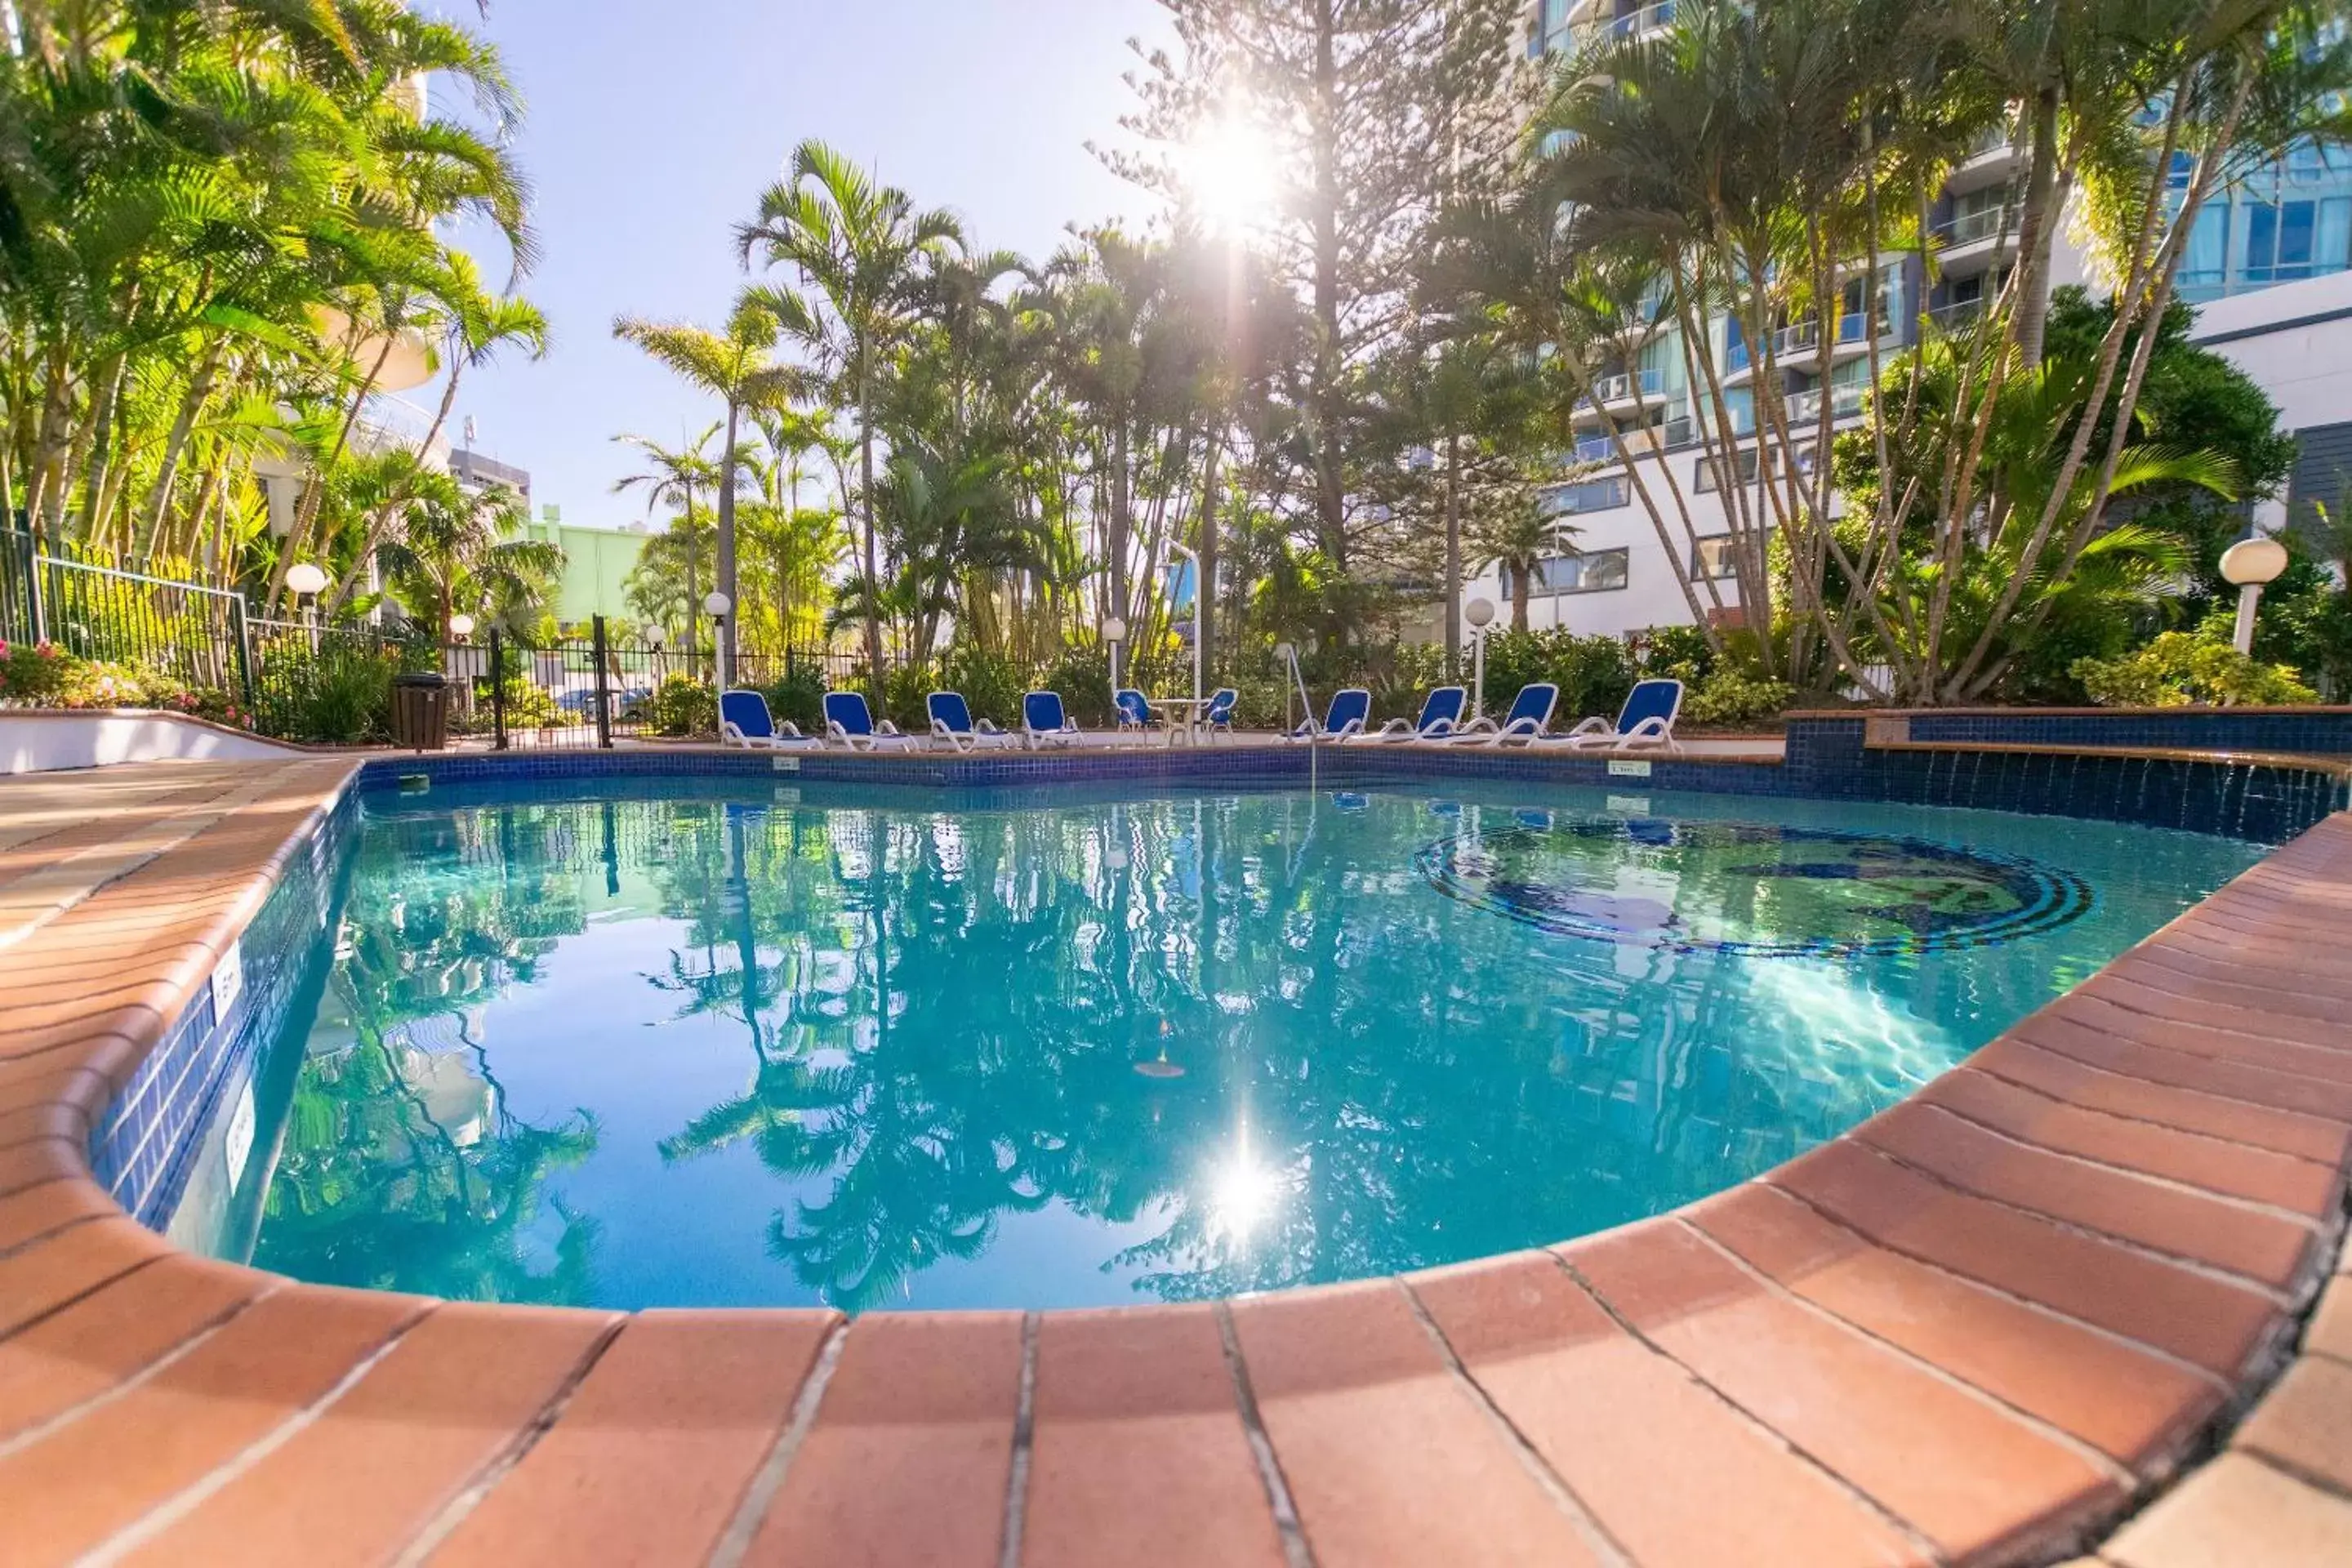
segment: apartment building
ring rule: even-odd
[[[1757,355],[1734,320],[1715,320],[1702,346],[1725,388],[1729,426],[1715,441],[1706,398],[1693,395],[1682,331],[1671,326],[1655,333],[1634,362],[1612,368],[1576,412],[1575,467],[1543,500],[1561,525],[1561,550],[1538,567],[1529,591],[1528,626],[1619,635],[1693,621],[1686,584],[1715,579],[1701,609],[1737,622],[1738,592],[1721,552],[1729,531],[1719,481],[1754,479],[1756,412],[1749,380]],[[2209,202],[2191,233],[2179,292],[2200,310],[2195,337],[2234,360],[2270,393],[2305,447],[2289,497],[2261,512],[2271,527],[2352,493],[2352,160],[2308,147],[2244,178]],[[1931,321],[1957,326],[1998,293],[2016,251],[2013,219],[2005,233],[2000,214],[2021,154],[1996,132],[1955,169],[1930,218],[1938,255],[1932,276],[1914,256],[1890,260],[1874,279],[1850,283],[1836,320],[1785,327],[1773,345],[1791,427],[1814,425],[1824,398],[1841,428],[1860,416],[1874,340],[1882,358],[1914,345],[1921,304]],[[1529,54],[1567,53],[1597,31],[1633,37],[1672,25],[1677,0],[1536,0],[1529,17]],[[1661,495],[1670,479],[1685,496],[1697,542],[1693,549],[1671,507],[1664,540],[1604,433],[1603,414],[1625,429],[1643,481]],[[1466,586],[1463,596],[1508,605],[1511,587],[1491,565]],[[2084,259],[2061,242],[2053,284],[2084,281]],[[1822,332],[1830,335],[1827,374],[1816,374]]]

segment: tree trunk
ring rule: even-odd
[[[76,465],[83,474],[83,536],[93,544],[103,547],[109,529],[107,513],[101,502],[109,492],[107,479],[114,453],[117,406],[127,364],[127,354],[117,353],[104,365],[95,389],[93,404]]]
[[[874,501],[874,467],[870,373],[867,358],[870,346],[862,344],[857,354],[857,385],[860,449],[861,490],[860,508],[867,594],[866,626],[866,644],[872,698],[877,708],[883,704],[885,683],[880,621],[881,590]]]
[[[698,577],[698,545],[695,531],[691,486],[688,486],[684,521],[687,583],[687,612],[686,635],[687,671],[690,679],[698,678],[698,618],[700,612],[700,595]]]
[[[298,510],[278,557],[263,602],[272,614],[284,598],[286,577],[323,502],[326,477],[343,455],[366,397],[371,395],[394,346],[394,337],[400,329],[396,316],[386,316],[384,345],[363,379],[340,426],[337,438],[325,461],[313,469],[309,485],[303,489]],[[356,343],[356,335],[347,341]]]
[[[1459,474],[1461,438],[1458,434],[1448,434],[1444,498],[1445,563],[1444,640],[1448,678],[1456,680],[1460,679],[1462,652],[1461,606],[1463,560]]]
[[[2037,365],[2042,355],[2051,290],[2051,249],[2054,229],[2053,207],[2057,178],[2060,97],[2058,89],[2050,86],[2038,94],[2033,109],[2032,161],[2021,219],[2018,264],[2022,269],[2022,290],[2015,307],[2014,336],[2022,365]]]
[[[1514,629],[1524,632],[1528,629],[1529,601],[1533,563],[1524,563],[1507,569],[1511,579],[1510,590]]]
[[[28,524],[45,542],[56,543],[63,514],[63,494],[67,479],[62,464],[70,433],[71,389],[69,349],[62,338],[50,347],[38,427],[26,476],[26,507]]]
[[[1211,432],[1206,456],[1199,528],[1196,539],[1196,564],[1194,632],[1200,666],[1205,679],[1214,676],[1214,585],[1218,564],[1218,470],[1223,433],[1221,429]]]
[[[207,347],[185,392],[167,437],[156,476],[141,508],[140,527],[150,557],[157,551],[181,461],[195,424],[208,400],[226,351],[225,340],[216,339]]]
[[[740,616],[737,584],[735,495],[740,405],[730,400],[728,405],[717,514],[716,591],[729,601],[730,611],[717,623],[715,656],[718,678],[722,689],[733,684],[735,629]]]
[[[1124,412],[1120,413],[1114,437],[1110,531],[1106,552],[1108,581],[1106,603],[1109,616],[1125,618],[1129,601],[1128,556],[1130,545],[1131,517],[1130,463],[1130,437],[1129,421]]]
[[[1316,337],[1313,388],[1315,477],[1319,543],[1342,570],[1348,565],[1344,474],[1341,448],[1343,348],[1339,277],[1340,255],[1338,173],[1339,79],[1336,55],[1337,0],[1317,0],[1315,18],[1315,61],[1311,111],[1313,300]]]

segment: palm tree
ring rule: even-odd
[[[445,294],[442,355],[448,371],[433,420],[415,446],[419,456],[430,454],[453,410],[464,371],[490,363],[505,347],[521,347],[533,361],[544,355],[550,341],[548,320],[537,307],[518,296],[490,294],[478,288],[474,262],[460,253],[451,256],[450,282]],[[394,513],[387,508],[365,532],[357,553],[327,603],[331,611],[341,607],[357,589],[365,563],[373,556]]]
[[[1508,584],[1513,629],[1527,631],[1531,584],[1543,561],[1569,550],[1564,538],[1569,531],[1555,520],[1544,516],[1530,496],[1515,504],[1504,507],[1479,532],[1475,542],[1475,570],[1482,572],[1489,566],[1497,568]]]
[[[740,299],[722,335],[686,323],[658,323],[630,317],[615,319],[614,334],[636,345],[693,386],[720,399],[724,406],[724,438],[718,481],[717,591],[736,608],[730,626],[741,618],[736,558],[735,500],[739,482],[739,427],[746,412],[785,408],[807,389],[808,374],[801,367],[775,361],[772,352],[787,319],[798,322],[806,315],[797,298],[755,289]],[[719,678],[723,687],[733,683],[733,634],[722,632],[717,652]]]
[[[866,579],[877,584],[882,577],[875,510],[875,407],[877,374],[887,353],[901,341],[918,310],[926,269],[961,246],[961,225],[944,210],[918,210],[904,191],[880,184],[822,141],[809,140],[795,148],[787,176],[762,195],[757,219],[738,230],[739,248],[747,262],[757,250],[770,266],[788,266],[822,310],[803,309],[782,322],[783,330],[807,345],[842,384],[856,413],[860,479],[858,505]],[[883,669],[879,605],[869,605],[865,619],[869,678],[879,696]]]
[[[420,475],[403,518],[400,536],[380,547],[378,554],[397,596],[414,617],[427,621],[443,642],[449,639],[452,615],[485,613],[510,620],[541,603],[563,563],[562,551],[551,542],[509,538],[526,519],[520,497],[501,486],[472,490],[444,473]]]
[[[616,494],[641,487],[646,493],[648,519],[657,506],[676,506],[687,523],[685,618],[688,674],[696,674],[699,603],[695,525],[697,493],[718,485],[719,470],[712,464],[705,450],[720,427],[715,423],[677,447],[666,447],[645,437],[625,433],[613,439],[639,448],[646,456],[647,468],[614,481],[611,490]]]

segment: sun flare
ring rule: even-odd
[[[1188,205],[1214,232],[1226,236],[1266,228],[1278,215],[1283,192],[1278,153],[1271,139],[1243,110],[1229,107],[1200,126],[1179,160]]]

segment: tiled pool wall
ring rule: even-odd
[[[279,1033],[307,978],[305,964],[317,948],[310,936],[329,919],[342,839],[357,817],[358,795],[347,790],[331,814],[313,822],[287,859],[275,886],[233,950],[236,958],[221,964],[102,1115],[89,1142],[94,1177],[129,1214],[155,1230],[167,1228],[187,1187],[194,1157],[224,1097],[245,1079],[260,1050]]]
[[[1924,710],[1883,716],[1907,721],[1910,740],[1923,742],[2000,742],[2082,746],[2228,750],[2352,756],[2352,707],[2324,708],[2078,710]]]
[[[1864,743],[1868,721],[1860,715],[1792,720],[1781,763],[1664,757],[1620,758],[1560,752],[1405,745],[1144,747],[1060,753],[773,753],[698,750],[381,758],[366,764],[362,788],[394,789],[404,776],[446,783],[680,775],[979,787],[1096,782],[1150,785],[1211,783],[1297,786],[1316,778],[1347,782],[1439,778],[1538,781],[1606,787],[1882,802],[2024,812],[2166,827],[2274,844],[2292,838],[2352,799],[2341,771],[2264,761],[2059,754],[2006,751],[1909,751]]]

